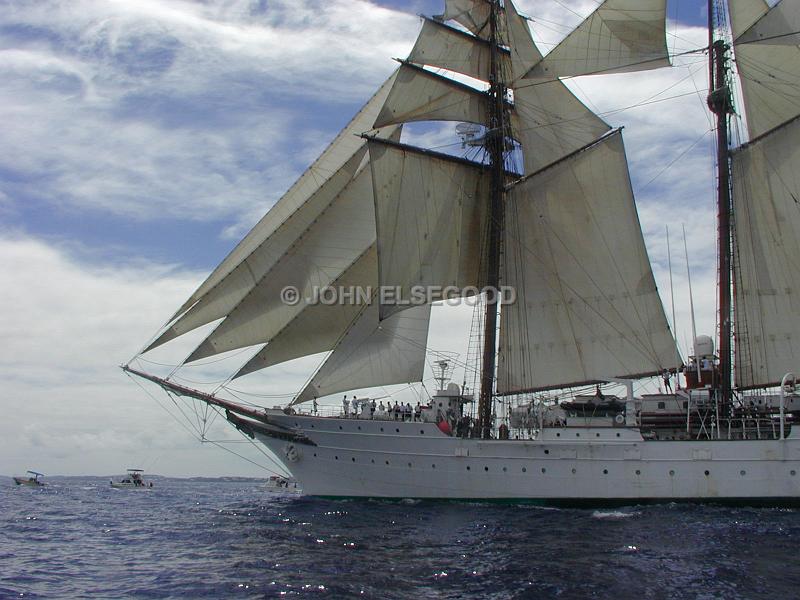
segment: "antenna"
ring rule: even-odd
[[[700,364],[695,347],[697,339],[695,314],[693,300],[693,296],[689,261],[688,248],[686,240],[685,225],[682,225],[684,247],[686,260],[687,274],[689,289],[690,310],[691,316],[692,340],[692,351],[695,356],[695,362],[698,381],[702,381],[702,377],[700,368]]]

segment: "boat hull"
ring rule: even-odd
[[[800,438],[796,434],[786,440],[702,441],[645,441],[635,428],[575,428],[547,429],[538,440],[488,440],[464,439],[448,436],[431,423],[321,418],[284,414],[279,411],[268,411],[268,422],[297,432],[305,442],[291,441],[254,428],[255,436],[273,452],[302,486],[306,496],[501,500],[525,500],[556,504],[630,503],[676,501],[733,501],[782,504],[800,502]]]
[[[45,484],[42,482],[21,477],[13,477],[15,484],[20,486],[37,487],[43,487]]]

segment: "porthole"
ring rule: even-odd
[[[616,435],[617,438],[619,438],[621,434],[617,432]]]
[[[505,467],[502,468],[503,472],[507,472],[507,468]]]
[[[635,474],[638,475],[636,476],[641,475],[641,471],[637,469],[635,472]]]
[[[549,454],[550,450],[549,452],[549,449],[545,449],[547,450],[544,450],[544,454],[547,454],[545,455]]]
[[[571,469],[572,474],[576,474],[576,469],[574,468]]]
[[[596,437],[600,438],[598,437],[600,437],[600,433],[598,433],[600,432],[596,433]]]
[[[546,473],[546,468],[542,468],[541,471],[543,474]]]
[[[796,472],[795,470],[791,470],[790,473],[791,476],[796,476]]]
[[[603,474],[608,474],[608,470],[606,469],[604,469],[603,472]]]
[[[423,435],[424,435],[425,431],[424,433],[424,430],[420,430],[420,434]]]
[[[315,425],[313,424],[310,426],[313,428],[315,428]]]
[[[466,468],[467,471],[470,471],[471,469],[470,465],[469,467],[468,465]]]
[[[706,470],[705,469],[704,474],[707,478],[710,475],[710,471]]]
[[[580,437],[580,433],[576,432],[576,437]]]
[[[526,467],[522,467],[522,469],[521,469],[523,473],[527,472],[527,471]]]
[[[436,467],[436,465],[434,464],[432,464],[432,469],[435,469]]]
[[[296,421],[294,425],[295,427],[299,427],[299,425]]]
[[[313,456],[316,457],[317,457],[317,453],[313,453]]]
[[[371,463],[374,464],[375,464],[375,460],[373,459],[371,459]]]
[[[340,430],[344,429],[343,428],[340,424],[339,429]]]
[[[745,470],[741,470],[740,473],[741,476],[745,476],[746,475],[746,471]]]
[[[356,428],[360,431],[362,429],[360,425]]]
[[[390,463],[387,459],[385,462],[385,463],[387,466],[391,464]]]
[[[396,433],[399,433],[399,428],[396,428]]]
[[[561,436],[560,432],[558,432],[557,431],[556,436],[559,437]]]
[[[384,428],[382,426],[380,429],[381,432],[384,432]]]
[[[340,458],[337,456],[335,456],[335,460],[338,460]]]
[[[412,463],[410,461],[408,464],[409,469],[410,468],[412,467]]]
[[[674,476],[675,475],[675,471],[674,470],[670,470],[669,473],[670,476]]]
[[[356,462],[356,461],[355,457],[352,457],[351,460],[352,462]]]

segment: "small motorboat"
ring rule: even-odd
[[[288,478],[278,475],[274,475],[269,477],[265,485],[267,492],[281,494],[302,494],[302,489],[296,480],[292,478]]]
[[[153,482],[145,482],[143,478],[143,469],[128,469],[127,474],[124,478],[117,482],[111,481],[110,484],[112,488],[121,489],[132,489],[141,490],[153,488]]]
[[[30,476],[14,476],[13,479],[16,485],[26,486],[33,487],[42,487],[46,484],[40,480],[39,477],[43,477],[44,475],[40,473],[28,470],[27,473]]]

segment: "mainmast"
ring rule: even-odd
[[[490,0],[490,35],[489,39],[491,52],[490,71],[490,86],[489,121],[486,136],[486,148],[489,156],[491,168],[491,192],[488,219],[487,275],[486,284],[490,291],[487,298],[484,331],[484,342],[481,381],[481,389],[478,409],[482,438],[487,439],[491,436],[496,352],[497,319],[500,302],[499,296],[501,248],[504,217],[504,164],[506,131],[505,100],[507,91],[500,67],[500,46],[498,22],[500,8],[499,4],[500,0]]]
[[[731,355],[732,338],[731,315],[732,294],[731,285],[732,256],[731,243],[731,201],[728,133],[728,116],[732,111],[731,94],[728,75],[728,52],[730,48],[724,39],[717,36],[722,27],[717,27],[717,17],[722,11],[715,0],[709,0],[709,73],[710,79],[708,103],[710,109],[716,115],[717,125],[718,215],[718,249],[719,263],[718,280],[720,336],[719,340],[719,366],[720,378],[718,388],[723,406],[729,402],[731,394],[732,364]]]

